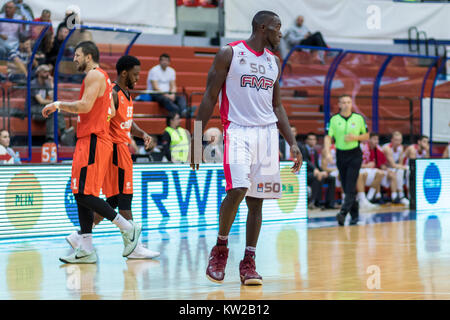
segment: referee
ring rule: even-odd
[[[325,157],[331,162],[331,155],[330,151],[331,143],[331,138],[334,138],[336,147],[336,160],[340,178],[345,195],[344,202],[339,213],[335,216],[340,226],[344,225],[346,214],[350,212],[351,218],[350,226],[358,223],[359,207],[356,197],[356,186],[358,177],[362,162],[362,152],[359,145],[361,141],[368,140],[369,135],[365,121],[362,115],[352,111],[352,100],[349,95],[345,94],[338,97],[339,113],[332,116],[328,125],[328,132],[324,140]]]

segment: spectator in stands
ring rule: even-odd
[[[324,40],[322,34],[319,32],[312,33],[304,24],[304,17],[300,15],[297,17],[295,25],[288,29],[284,37],[287,43],[289,51],[293,47],[297,45],[304,45],[318,47],[328,47]],[[323,57],[318,55],[318,53],[316,50],[315,56],[323,62]]]
[[[391,142],[384,145],[382,149],[387,160],[387,163],[389,167],[388,170],[394,173],[396,177],[396,189],[391,190],[391,198],[393,203],[401,203],[405,205],[409,205],[409,200],[405,197],[404,190],[406,171],[408,167],[400,163],[400,158],[404,151],[402,143],[402,135],[398,130],[392,133]]]
[[[188,158],[190,142],[190,135],[188,131],[180,126],[181,119],[179,114],[175,112],[171,112],[167,117],[166,122],[167,126],[162,136],[162,140],[163,154],[169,161],[174,162],[186,162]]]
[[[33,120],[38,121],[45,121],[46,127],[46,137],[45,135],[46,142],[54,142],[54,113],[47,118],[42,117],[42,108],[46,105],[53,102],[53,78],[50,74],[50,68],[46,65],[40,65],[36,71],[36,78],[32,80],[30,84],[31,88],[31,115]],[[61,142],[66,145],[73,145],[73,127],[66,130],[66,124],[62,113],[58,111],[58,129],[61,133]]]
[[[391,190],[397,190],[396,179],[394,172],[387,170],[387,160],[379,144],[379,134],[372,132],[370,135],[369,141],[361,144],[363,155],[363,162],[362,167],[365,172],[367,172],[367,176],[365,185],[370,187],[366,197],[373,203],[382,202],[381,191],[381,186],[387,188],[391,187]]]
[[[442,155],[442,158],[450,158],[449,148],[450,144],[450,142],[445,148]]]
[[[9,132],[5,129],[1,129],[3,130],[0,130],[0,164],[20,164],[21,162],[18,153],[14,152],[12,148],[9,147],[10,143],[10,136]]]
[[[306,135],[305,144],[300,149],[302,153],[304,161],[307,163],[307,183],[311,190],[311,195],[308,208],[313,209],[317,207],[321,207],[322,189],[323,184],[327,184],[328,186],[326,194],[326,198],[324,208],[327,209],[334,209],[335,193],[335,177],[330,175],[327,171],[321,169],[319,165],[319,155],[316,148],[317,142],[317,136],[311,132]]]
[[[284,138],[280,135],[279,140],[279,148],[280,160],[292,160],[292,155],[290,151],[290,147],[289,145]],[[301,151],[301,142],[297,141],[297,131],[296,127],[292,126],[291,127],[291,131],[296,139],[298,147]]]
[[[31,7],[27,4],[23,3],[23,0],[15,0],[11,1],[15,4],[15,10],[18,15],[24,20],[31,21],[34,19],[34,15]],[[6,12],[8,1],[2,8],[0,12],[1,13],[2,13]]]
[[[176,92],[177,89],[176,84],[176,72],[170,65],[170,56],[164,52],[159,58],[159,64],[150,69],[147,80],[147,90],[155,91],[159,93],[151,94],[152,99],[158,103],[170,112],[174,112],[178,113],[183,117],[187,117],[188,109],[187,111],[186,100],[183,95],[177,95]]]
[[[28,66],[31,56],[32,52],[31,43],[31,39],[27,36],[25,34],[21,34],[19,38],[19,46],[16,50],[12,50],[9,55],[7,64],[8,76],[9,81],[16,83],[25,83],[27,78],[28,72]],[[32,68],[37,67],[38,63],[35,58],[32,64]]]
[[[19,35],[25,30],[24,25],[19,23],[14,23],[4,22],[0,24],[0,58],[4,58],[8,56],[9,52],[17,48],[19,44]],[[12,1],[8,1],[4,6],[5,12],[0,14],[0,18],[14,19],[18,20],[22,20],[24,18],[22,16],[16,13],[16,4]]]
[[[204,140],[205,144],[203,154],[203,161],[206,163],[223,163],[223,136],[221,130],[215,127],[212,127],[205,131],[204,136]]]
[[[33,21],[36,22],[46,22],[51,23],[51,11],[48,9],[43,9],[40,17],[34,19]],[[33,40],[38,38],[42,29],[43,29],[43,26],[33,26],[31,29],[31,36]],[[52,34],[53,36],[53,26],[51,25],[48,30],[47,32]]]
[[[52,65],[54,68],[58,54],[58,53],[63,42],[69,33],[69,29],[64,25],[60,24],[57,29],[56,33],[51,50],[47,53],[46,58],[46,63]]]

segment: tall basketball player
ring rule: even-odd
[[[138,126],[133,120],[133,102],[128,89],[133,89],[135,85],[139,80],[140,66],[140,62],[135,56],[123,56],[116,62],[116,68],[118,76],[113,86],[112,93],[115,109],[115,116],[110,119],[110,137],[113,143],[113,155],[109,163],[109,167],[103,184],[102,191],[107,198],[107,201],[113,209],[119,208],[119,212],[126,220],[133,220],[131,208],[133,193],[133,163],[128,146],[131,142],[130,136],[132,135],[143,139],[147,149],[151,142],[151,137]],[[135,249],[127,258],[130,259],[150,259],[159,256],[160,252],[154,252],[146,248],[139,242]],[[65,238],[71,246],[75,249],[80,246],[81,238],[80,231],[75,231]],[[100,215],[96,213],[94,219],[94,225],[99,224],[104,218]]]
[[[92,243],[92,230],[94,218],[94,211],[111,221],[118,226],[121,231],[124,243],[123,257],[131,254],[137,245],[142,228],[131,220],[129,221],[115,211],[109,204],[99,197],[100,192],[113,151],[109,133],[109,119],[115,113],[112,107],[112,85],[106,72],[99,67],[99,52],[97,46],[92,41],[83,41],[76,46],[74,57],[74,62],[78,70],[86,73],[81,88],[79,100],[72,102],[57,101],[45,106],[42,111],[43,116],[47,117],[54,112],[62,110],[68,112],[78,114],[77,133],[77,142],[73,158],[71,182],[72,191],[77,202],[79,219],[81,230],[81,245],[70,256],[59,258],[63,263],[96,263],[97,255]]]
[[[246,247],[244,257],[239,266],[241,282],[245,285],[262,285],[262,277],[256,272],[255,259],[256,246],[262,222],[262,212],[263,198],[281,198],[278,148],[279,148],[277,127],[290,146],[295,163],[292,168],[293,172],[298,172],[302,164],[302,157],[294,137],[285,111],[281,102],[279,80],[281,72],[280,61],[269,49],[277,47],[282,36],[280,31],[281,21],[277,14],[269,11],[260,11],[252,18],[252,34],[248,40],[233,42],[220,49],[209,72],[205,91],[196,120],[201,121],[203,132],[212,113],[218,97],[220,97],[220,112],[224,130],[224,172],[226,180],[226,195],[220,207],[218,239],[210,254],[206,275],[213,282],[223,283],[228,254],[228,235],[241,202],[245,197],[248,208],[246,228]],[[194,151],[194,140],[191,144],[191,167],[195,170],[199,168]]]

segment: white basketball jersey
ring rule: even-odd
[[[279,70],[273,53],[266,49],[261,52],[256,52],[249,47],[244,40],[235,42],[229,44],[233,50],[233,55],[228,74],[219,96],[219,105],[222,122],[225,127],[231,122],[243,126],[263,126],[276,123],[278,120],[273,110],[273,87],[277,79]]]
[[[403,152],[403,145],[398,146],[396,150],[393,149],[392,144],[393,143],[387,143],[387,144],[383,146],[383,147],[387,145],[390,149],[391,147],[393,158],[395,163],[400,163],[400,157]]]

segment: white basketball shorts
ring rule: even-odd
[[[279,134],[276,123],[264,126],[241,126],[234,123],[229,123],[224,130],[224,173],[226,181],[226,190],[238,188],[248,188],[246,196],[258,198],[281,198],[282,190],[280,175],[279,152]]]

